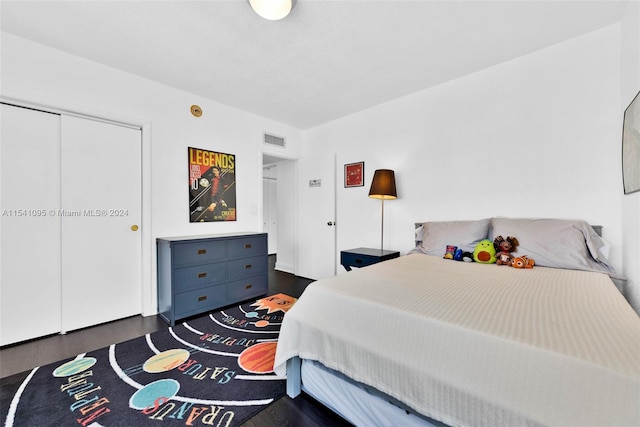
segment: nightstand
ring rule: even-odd
[[[383,250],[368,248],[355,248],[341,251],[341,264],[347,271],[351,271],[351,267],[363,267],[391,259],[399,257],[400,255],[398,251]]]

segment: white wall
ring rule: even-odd
[[[156,287],[155,237],[196,235],[240,231],[260,231],[262,227],[262,133],[266,131],[287,137],[287,150],[279,150],[284,156],[295,157],[301,143],[301,133],[290,127],[178,90],[25,40],[2,32],[2,84],[0,95],[84,113],[132,123],[144,126],[143,197],[143,210],[146,218],[143,223],[144,289],[144,314],[156,313]],[[237,221],[221,223],[189,223],[187,150],[189,146],[234,154],[236,158]],[[191,104],[200,104],[204,113],[199,119],[190,114]]]
[[[365,187],[345,189],[337,186],[338,226],[338,248],[379,245],[380,201],[367,198],[368,188],[375,168],[395,169],[399,196],[397,200],[385,203],[385,248],[407,252],[413,245],[413,222],[426,220],[469,219],[502,215],[509,216],[577,218],[604,226],[604,238],[612,244],[610,261],[622,272],[621,172],[620,145],[621,126],[620,97],[620,25],[614,25],[520,58],[330,123],[308,131],[305,136],[305,158],[299,161],[301,170],[317,155],[328,152],[337,152],[338,168],[348,162],[365,161]],[[301,206],[301,218],[311,206]]]
[[[622,226],[624,231],[622,243],[623,261],[623,273],[628,279],[625,289],[625,295],[635,309],[640,313],[640,192],[622,196]],[[620,110],[624,111],[633,98],[640,90],[640,2],[630,1],[621,25],[622,31],[622,48],[621,61],[622,65],[621,90],[621,103]]]

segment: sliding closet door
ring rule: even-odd
[[[62,115],[62,140],[62,205],[68,215],[62,216],[62,332],[68,331],[141,313],[141,233],[138,228],[141,224],[141,130]]]
[[[5,345],[41,336],[59,332],[61,324],[60,293],[60,221],[57,215],[60,204],[60,116],[33,110],[1,104],[0,164],[0,232],[1,236],[0,255],[0,345]]]

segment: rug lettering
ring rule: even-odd
[[[83,416],[75,420],[83,426],[87,426],[98,418],[110,412],[109,406],[104,406],[110,402],[107,398],[98,396],[97,392],[101,390],[101,386],[96,386],[93,382],[89,382],[93,375],[93,371],[86,371],[79,374],[68,377],[66,382],[60,386],[61,392],[66,392],[68,396],[72,397],[75,401],[69,408],[71,412],[77,412]],[[90,398],[86,398],[93,393],[97,393]]]
[[[249,347],[257,341],[254,339],[249,339],[243,338],[239,339],[234,337],[228,336],[221,336],[217,334],[212,334],[206,333],[199,339],[210,342],[214,344],[224,344],[228,346],[238,346]]]
[[[190,376],[194,379],[198,380],[202,380],[209,376],[209,379],[213,380],[218,379],[218,384],[226,384],[235,376],[235,372],[226,367],[205,367],[203,372],[197,373],[204,367],[195,360],[190,359],[188,361],[178,367],[177,369],[185,374]],[[222,378],[218,378],[221,374]]]
[[[193,407],[194,403],[184,403],[178,406],[177,404],[164,398],[159,398],[152,407],[143,410],[144,414],[149,415],[150,419],[162,421],[166,418],[172,419],[185,420],[185,426],[193,426],[195,422],[201,417],[200,422],[201,424],[219,427],[228,427],[235,416],[234,412],[230,410],[225,410],[225,407],[212,405],[208,406],[201,406]]]

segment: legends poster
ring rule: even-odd
[[[189,167],[189,196],[190,222],[236,221],[235,159],[235,155],[188,147]]]

